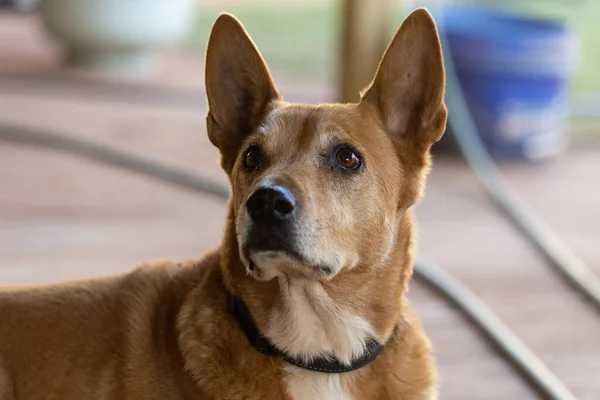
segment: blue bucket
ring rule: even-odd
[[[565,24],[511,15],[491,8],[460,6],[446,6],[443,12],[444,23],[449,49],[455,63],[457,75],[477,126],[484,142],[492,155],[502,159],[517,159],[540,160],[559,154],[567,145],[566,123],[568,115],[568,81],[574,69],[576,56],[575,37]]]

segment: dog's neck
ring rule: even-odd
[[[374,266],[359,265],[350,271],[343,271],[330,281],[318,281],[298,277],[282,276],[267,282],[258,282],[247,275],[237,252],[237,241],[232,229],[227,229],[225,248],[233,249],[223,255],[224,274],[228,288],[246,304],[259,330],[275,347],[289,355],[306,362],[318,357],[333,357],[344,364],[363,354],[369,341],[387,342],[394,329],[400,322],[403,297],[412,268],[411,222],[407,215],[399,226],[394,251],[382,265]]]
[[[317,281],[295,278],[279,277],[278,281],[280,296],[279,304],[272,309],[265,334],[275,346],[294,356],[306,361],[316,357],[333,356],[342,363],[349,365],[352,359],[360,356],[365,353],[367,341],[375,339],[380,341],[374,328],[368,319],[348,304],[343,303],[329,292],[323,284]]]

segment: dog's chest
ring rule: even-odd
[[[309,371],[290,366],[286,370],[285,386],[288,394],[293,400],[355,400],[348,389],[348,384],[351,377],[340,374],[328,374]]]
[[[347,362],[364,353],[366,340],[373,335],[373,330],[370,324],[363,318],[338,305],[329,297],[320,284],[301,280],[288,280],[282,292],[283,307],[272,312],[267,332],[267,336],[278,348],[295,357],[306,360],[326,355],[332,355],[342,362]]]

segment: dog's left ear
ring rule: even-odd
[[[220,150],[222,157],[221,164],[227,172],[231,170],[241,143],[259,124],[268,104],[279,96],[267,67],[262,57],[242,25],[236,18],[228,14],[221,14],[213,25],[206,52],[206,75],[205,80],[209,109],[207,120],[207,128],[210,141]]]
[[[405,142],[416,145],[419,149],[428,150],[430,146],[441,138],[446,126],[447,112],[443,101],[445,85],[445,77],[441,46],[435,23],[430,13],[424,9],[418,9],[406,18],[388,47],[380,63],[374,80],[362,97],[361,103],[368,102],[377,108],[388,133],[396,143]]]

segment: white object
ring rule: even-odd
[[[192,0],[42,0],[40,6],[42,19],[48,31],[65,43],[67,50],[67,62],[72,65],[102,70],[116,75],[137,77],[150,75],[156,71],[157,63],[155,51],[157,47],[176,43],[186,38],[191,29],[195,15],[196,1]]]

